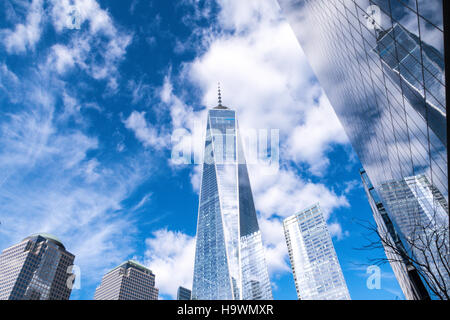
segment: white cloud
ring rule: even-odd
[[[83,95],[59,77],[77,66],[93,79],[106,80],[112,89],[118,76],[118,66],[131,39],[130,35],[118,30],[108,13],[100,8],[96,1],[80,0],[74,2],[83,13],[83,28],[79,30],[69,30],[66,37],[57,38],[63,41],[68,38],[68,43],[57,42],[47,51],[37,68],[31,67],[18,78],[5,64],[0,65],[0,91],[8,102],[16,103],[13,109],[6,109],[0,120],[0,222],[0,245],[4,248],[35,232],[50,232],[60,237],[68,249],[76,255],[75,263],[81,267],[83,285],[99,282],[105,268],[120,262],[133,252],[137,217],[132,210],[126,210],[123,203],[137,187],[152,174],[152,158],[139,152],[130,157],[123,155],[119,161],[103,158],[101,138],[92,133],[88,118],[80,112],[84,107],[102,111],[97,103],[83,101]],[[9,52],[14,53],[32,49],[40,38],[28,29],[27,38],[21,37],[22,33],[15,33],[15,43],[3,38]],[[49,3],[40,21],[50,21],[49,14],[58,33],[66,32],[63,25],[64,17],[51,16],[54,8],[67,5],[68,1],[54,1]],[[28,15],[37,14],[41,1],[34,1],[27,10]],[[16,29],[36,28],[41,23],[30,23]],[[2,30],[2,36],[13,36],[12,30]],[[74,119],[77,126],[67,125],[68,119]],[[137,210],[148,198],[134,206]]]
[[[132,35],[118,29],[107,11],[102,9],[96,0],[51,0],[44,11],[44,0],[34,0],[30,2],[15,4],[24,7],[26,14],[24,23],[18,23],[11,29],[0,29],[1,41],[4,45],[8,53],[23,53],[29,50],[33,50],[40,39],[43,31],[44,22],[51,21],[55,30],[59,34],[66,32],[69,37],[67,43],[56,43],[51,48],[51,53],[47,58],[46,64],[40,67],[45,70],[56,70],[59,74],[63,74],[77,66],[96,80],[108,80],[108,87],[112,90],[117,89],[118,65],[124,58],[126,49],[132,40]],[[77,12],[81,28],[72,30],[68,24],[73,9]]]
[[[2,76],[2,81],[6,81],[5,80],[11,83],[17,84],[19,81],[19,80],[16,74],[9,70],[8,66],[6,64],[2,63],[1,65],[0,63],[0,73]],[[2,86],[2,83],[0,83],[0,86]]]
[[[13,29],[4,29],[0,30],[0,36],[4,45],[9,53],[22,53],[28,50],[34,50],[35,45],[40,39],[42,31],[42,21],[44,13],[43,4],[43,0],[33,0],[27,9],[27,11],[24,23],[17,23]]]
[[[349,232],[348,231],[344,231],[343,232],[342,227],[339,223],[335,222],[331,222],[333,223],[328,223],[328,229],[332,237],[336,237],[339,240],[343,239],[345,237],[349,236]]]
[[[338,195],[323,184],[319,183],[314,183],[304,180],[295,172],[291,170],[282,169],[276,174],[263,174],[264,167],[249,165],[249,172],[256,209],[265,217],[269,217],[275,214],[285,218],[315,203],[319,202],[322,210],[326,219],[328,219],[333,209],[350,206],[349,205],[344,195]]]
[[[22,97],[19,97],[11,93],[14,92],[19,87],[20,83],[19,79],[15,73],[10,70],[9,69],[7,65],[1,62],[0,67],[0,92],[4,93],[12,103],[17,103],[20,99]]]
[[[152,147],[156,149],[161,149],[167,147],[168,143],[168,137],[160,134],[159,130],[150,123],[146,121],[145,116],[145,112],[133,111],[128,118],[124,121],[125,127],[133,131],[136,137],[144,146],[148,147]]]
[[[52,0],[51,15],[52,21],[58,33],[71,26],[69,24],[72,11],[76,10],[77,17],[79,21],[80,26],[87,21],[89,22],[89,32],[94,35],[100,33],[113,37],[116,33],[116,29],[110,16],[106,11],[102,9],[96,0]]]
[[[352,180],[344,182],[345,190],[344,188],[344,193],[347,194],[358,188],[362,188],[362,184],[360,180]]]
[[[140,201],[134,206],[129,210],[133,211],[136,211],[142,208],[147,203],[150,201],[153,194],[153,192],[150,192],[148,193],[142,197]]]
[[[198,194],[200,190],[201,180],[201,174],[202,166],[200,165],[196,165],[192,171],[190,175],[191,181],[194,191],[196,191]]]
[[[87,160],[87,151],[97,147],[96,139],[91,138],[80,132],[66,135],[56,132],[52,122],[48,123],[48,118],[40,116],[36,118],[28,114],[17,114],[13,120],[1,125],[2,132],[9,132],[0,139],[0,145],[5,146],[0,153],[0,165],[3,174],[0,180],[1,200],[1,212],[3,248],[30,234],[40,231],[53,233],[59,236],[70,251],[76,254],[76,263],[80,265],[84,274],[94,274],[104,267],[105,262],[116,261],[129,253],[130,243],[126,241],[125,234],[132,234],[132,219],[125,214],[116,215],[123,209],[121,203],[145,175],[138,169],[126,165],[116,168],[106,168],[95,159]],[[28,136],[33,136],[31,142]]]
[[[156,275],[156,285],[159,289],[161,294],[168,295],[176,299],[177,288],[181,286],[188,288],[192,288],[195,251],[195,239],[183,233],[179,232],[170,231],[166,229],[161,229],[154,232],[151,238],[146,239],[147,249],[145,253],[145,263]]]
[[[65,46],[60,44],[53,45],[53,55],[49,57],[52,64],[54,63],[54,65],[58,73],[62,74],[67,70],[74,67],[76,61],[81,54],[72,49],[72,50]]]
[[[97,280],[106,263],[116,263],[129,254],[132,247],[129,238],[133,233],[133,220],[132,212],[124,212],[122,202],[152,171],[148,162],[137,156],[136,160],[123,159],[122,164],[106,163],[88,156],[88,152],[98,149],[98,138],[90,136],[78,129],[74,129],[62,131],[58,130],[59,118],[55,116],[53,91],[42,92],[38,89],[21,88],[28,98],[24,106],[34,106],[6,116],[0,123],[0,210],[2,247],[6,247],[35,232],[46,232],[53,233],[61,238],[68,249],[76,255],[76,262],[81,268],[84,276],[92,275],[84,280]]]
[[[279,7],[277,1],[245,0],[247,1],[217,0],[221,7],[221,10],[219,15],[219,19],[223,27],[238,32],[248,31],[257,28],[262,22],[276,20],[280,18],[278,13]]]
[[[173,93],[173,88],[170,76],[165,76],[163,85],[160,89],[160,98],[166,108],[164,111],[169,110],[170,118],[172,128],[172,140],[171,146],[172,150],[185,149],[181,146],[188,146],[191,152],[192,157],[190,163],[196,163],[197,164],[202,162],[203,147],[206,124],[206,109],[195,111],[193,107],[184,103],[183,100]],[[171,164],[173,169],[178,169],[177,165],[172,157],[169,163]],[[174,133],[178,130],[180,134],[176,140]],[[191,175],[192,179],[196,179],[195,175]],[[198,168],[194,170],[199,170]]]
[[[141,80],[137,82],[133,80],[129,80],[127,85],[130,90],[132,95],[132,99],[131,103],[136,104],[142,101],[146,106],[149,106],[152,101],[152,95],[151,97],[152,91],[152,89],[150,85],[146,84]]]
[[[98,80],[107,80],[109,88],[113,90],[117,89],[118,68],[118,64],[123,60],[126,53],[126,49],[132,40],[132,35],[122,31],[118,30],[108,12],[102,9],[98,3],[94,0],[75,0],[72,5],[70,0],[52,0],[51,15],[54,28],[58,33],[69,32],[71,36],[68,44],[55,44],[52,48],[51,53],[47,59],[46,68],[55,68],[58,73],[62,74],[69,71],[76,66],[83,70],[90,76]],[[70,14],[73,10],[77,10],[79,19],[80,29],[71,30],[68,26],[68,21]],[[94,51],[97,56],[94,56]]]
[[[268,267],[269,272],[271,275],[282,272],[290,272],[290,267],[288,263],[288,254],[287,247],[284,234],[283,225],[281,220],[277,218],[259,218],[259,225],[263,239],[266,255],[266,260]]]
[[[295,127],[287,140],[285,151],[291,159],[298,163],[303,162],[307,162],[310,166],[310,171],[316,175],[320,176],[324,174],[329,164],[329,160],[325,153],[331,149],[334,144],[344,144],[348,143],[348,139],[342,128],[342,127],[336,116],[333,115],[334,112],[327,98],[322,94],[319,99],[319,105],[306,110],[304,123]]]

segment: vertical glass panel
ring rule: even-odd
[[[447,0],[418,0],[418,12],[420,16],[421,16],[433,24],[442,31],[443,29],[443,11],[442,2]]]

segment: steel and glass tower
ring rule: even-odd
[[[439,190],[448,203],[448,183],[446,133],[446,110],[444,72],[442,0],[432,0],[419,4],[407,5],[405,1],[321,0],[278,0],[308,60],[347,134],[364,168],[377,191],[383,182],[424,174],[432,185]],[[367,21],[368,8],[380,12],[373,25]],[[430,7],[437,9],[431,13]]]
[[[448,234],[448,173],[446,112],[443,13],[443,0],[416,1],[320,0],[278,0],[304,52],[339,119],[380,200],[398,235],[403,240],[407,254],[416,259],[428,259],[431,268],[442,274],[439,290],[432,289],[432,285],[427,287],[434,296],[444,298],[450,295],[450,287],[448,262],[449,254],[448,249],[441,252],[442,260],[447,261],[446,266],[434,262],[431,256],[419,258],[415,239],[421,239]],[[423,281],[430,284],[434,281],[431,276]],[[421,272],[419,262],[415,267]],[[431,248],[430,254],[436,250]]]
[[[24,239],[19,243],[3,250],[0,256],[0,300],[68,300],[70,296],[75,278],[71,271],[75,257],[72,253],[68,252],[60,240],[52,235],[44,233],[38,233],[30,236]]]
[[[290,217],[286,218],[283,222],[284,231],[295,282],[298,298],[302,300],[351,300],[347,287],[332,241],[328,228],[318,203],[312,206]]]
[[[272,299],[272,292],[265,259],[265,255],[258,223],[240,135],[235,111],[221,105],[220,89],[218,106],[208,111],[203,168],[201,182],[197,228],[197,236],[192,299],[222,299],[226,300],[237,299],[245,300],[260,299]]]

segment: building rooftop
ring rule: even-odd
[[[131,266],[139,270],[153,274],[152,270],[145,266],[134,260],[127,260],[120,264],[119,266],[115,267],[109,271],[108,272],[108,273],[113,271],[117,269],[118,268],[126,268],[130,266]]]
[[[64,249],[65,249],[65,247],[61,241],[60,239],[53,235],[48,233],[36,233],[29,236],[22,240],[22,241],[29,240],[34,238],[41,237],[51,241]]]

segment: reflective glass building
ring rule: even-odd
[[[448,190],[446,116],[442,0],[415,1],[403,0],[278,0],[278,1],[317,77],[347,134],[368,176],[408,253],[415,254],[409,243],[415,235],[401,222],[409,216],[423,217],[427,216],[437,220],[428,226],[444,229],[448,227],[440,219],[442,213],[448,222]],[[448,260],[448,251],[443,258]],[[450,289],[450,282],[445,286]]]
[[[387,181],[379,187],[379,193],[382,197],[384,202],[390,209],[392,222],[407,248],[407,252],[417,266],[418,271],[431,287],[450,294],[450,277],[449,264],[450,260],[449,243],[449,227],[447,202],[442,195],[428,180],[425,175],[417,175],[398,180]]]
[[[197,229],[196,253],[195,258],[192,299],[212,299],[237,300],[272,299],[272,292],[265,259],[265,255],[258,223],[240,135],[235,111],[221,105],[219,95],[219,105],[208,111],[203,168],[202,172]]]
[[[284,231],[295,282],[298,298],[302,300],[350,300],[350,296],[333,244],[328,228],[320,208],[319,203],[285,219],[283,222]]]
[[[445,145],[447,144],[446,129],[445,84],[444,59],[441,53],[431,46],[425,43],[421,44],[418,37],[404,28],[399,24],[395,22],[394,26],[384,31],[374,30],[377,34],[377,45],[375,49],[380,56],[386,75],[390,77],[397,85],[403,89],[403,95],[408,100],[411,105],[422,117],[427,119],[429,127],[441,141]],[[421,85],[420,81],[422,73],[421,66],[426,66],[423,71],[423,81],[427,87],[426,93],[417,89]],[[397,47],[396,42],[400,44]]]
[[[407,300],[429,300],[429,295],[417,270],[414,266],[412,262],[405,258],[401,252],[406,252],[405,248],[393,225],[391,220],[377,194],[374,190],[369,178],[364,170],[360,170],[361,179],[372,210],[373,216],[377,227],[377,231],[385,241],[382,241],[385,253],[404,295]]]
[[[19,243],[3,250],[0,256],[0,300],[68,300],[71,294],[73,282],[75,278],[71,271],[75,257],[74,255],[67,251],[62,243],[59,239],[52,235],[44,233],[29,236]]]
[[[158,294],[159,290],[155,286],[155,276],[150,269],[133,260],[128,260],[108,272],[103,276],[102,281],[95,291],[94,300],[158,300]]]

